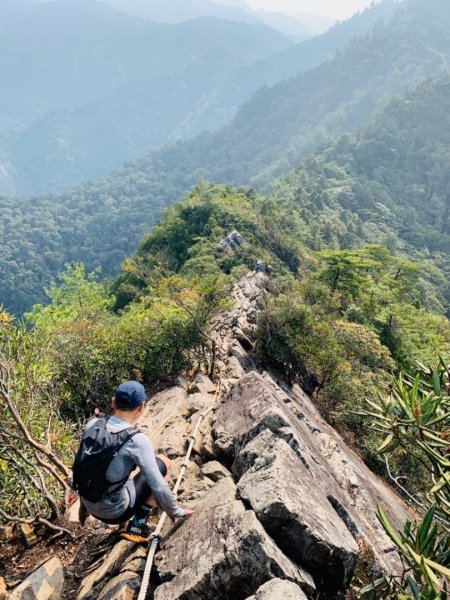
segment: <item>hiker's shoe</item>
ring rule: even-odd
[[[133,525],[131,520],[125,531],[120,534],[120,537],[129,541],[137,543],[147,543],[149,540],[153,531],[155,531],[155,527],[146,524],[139,526]]]

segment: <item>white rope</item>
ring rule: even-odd
[[[163,512],[153,533],[144,571],[143,573],[140,591],[137,600],[145,600],[149,586],[150,576],[154,558],[160,539],[163,526],[167,517],[167,513]],[[190,456],[201,424],[207,415],[214,409],[221,387],[221,379],[216,389],[214,405],[203,412],[200,416],[192,433],[189,437],[190,443],[180,470],[173,492],[174,497],[176,498],[184,475],[189,463]]]

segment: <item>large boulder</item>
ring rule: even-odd
[[[141,584],[141,577],[137,573],[130,571],[122,571],[120,574],[110,580],[105,586],[98,597],[98,600],[132,600],[139,589]]]
[[[228,353],[230,357],[234,357],[238,362],[241,367],[244,371],[248,371],[255,368],[255,364],[248,354],[246,350],[242,347],[241,343],[236,340],[232,340],[230,344],[228,349]]]
[[[100,566],[83,579],[82,583],[78,591],[77,600],[96,600],[106,584],[111,578],[119,574],[129,558],[141,558],[145,554],[145,550],[141,548],[136,549],[135,545],[125,540],[120,540],[112,549],[102,562]]]
[[[16,588],[12,592],[9,596],[10,600],[60,600],[62,596],[62,592],[64,585],[64,570],[60,561],[56,556],[45,563],[38,569],[29,576]]]
[[[216,482],[225,477],[230,477],[231,473],[220,463],[217,461],[211,461],[205,463],[201,468],[201,472],[203,476],[207,477],[213,481]]]
[[[308,600],[299,586],[289,581],[283,580],[277,578],[269,581],[259,588],[254,596],[249,597],[245,600]]]
[[[186,403],[186,407],[190,415],[191,415],[197,412],[202,412],[206,410],[215,404],[215,400],[214,395],[208,393],[202,392],[204,393],[194,393],[189,395]]]
[[[317,488],[317,483],[309,470],[284,439],[278,437],[268,430],[264,430],[241,451],[238,462],[240,477],[238,488],[241,498],[249,503],[266,530],[288,557],[305,567],[313,576],[318,588],[332,594],[344,588],[352,573],[357,559],[358,549],[357,544],[342,520],[336,517],[336,513],[322,490]]]
[[[249,455],[256,461],[257,453],[240,454],[261,432],[267,430],[288,444],[296,457],[295,461],[285,467],[287,473],[301,462],[314,485],[315,495],[308,505],[308,521],[317,529],[319,538],[324,533],[319,530],[324,508],[328,503],[333,509],[332,515],[341,528],[343,523],[357,542],[372,551],[375,570],[383,569],[395,574],[401,571],[401,563],[393,545],[376,518],[376,506],[381,504],[395,526],[399,527],[410,516],[406,507],[390,488],[374,475],[354,452],[350,450],[340,437],[320,416],[312,401],[298,388],[291,392],[280,388],[267,374],[263,376],[254,371],[247,374],[229,391],[216,412],[216,421],[213,428],[213,436],[218,455],[229,465],[236,460],[233,470],[238,477],[244,474],[251,462]],[[251,485],[244,481],[241,487],[250,500]],[[347,579],[349,561],[342,579]],[[347,551],[351,548],[350,543],[346,543]],[[252,502],[257,503],[256,492]],[[245,457],[244,466],[240,463]],[[316,496],[322,497],[320,503]]]
[[[229,356],[226,360],[225,375],[226,373],[227,378],[232,379],[239,379],[245,375],[245,371],[238,358],[234,356]]]
[[[208,394],[215,394],[216,390],[216,387],[208,376],[204,375],[205,374],[198,373],[195,378],[194,382],[191,385],[191,390],[194,392]]]
[[[181,387],[173,387],[156,394],[151,400],[149,405],[139,423],[140,429],[148,435],[156,451],[165,454],[171,458],[184,455],[187,447],[187,438],[189,434],[189,426],[185,418],[193,411],[189,409],[188,395],[185,389]]]
[[[148,405],[144,414],[139,423],[139,428],[148,435],[152,442],[155,448],[159,447],[160,443],[165,431],[170,428],[170,424],[189,415],[189,411],[187,406],[188,396],[186,390],[181,387],[172,387],[153,396]]]
[[[172,459],[185,455],[188,446],[189,426],[188,422],[180,416],[175,416],[167,421],[164,428],[158,437],[158,441],[153,444],[156,453],[160,453],[165,455]]]
[[[214,485],[200,501],[193,515],[171,535],[156,558],[157,570],[163,583],[155,591],[154,600],[175,600],[182,597],[186,600],[202,599],[207,600],[243,600],[265,582],[275,577],[292,580],[310,593],[315,589],[312,577],[283,554],[268,535],[252,511],[245,508],[242,502],[236,500],[236,488],[230,478],[224,478]]]

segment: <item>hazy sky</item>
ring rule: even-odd
[[[246,0],[255,8],[259,8],[269,10],[276,10],[286,12],[293,14],[302,10],[331,17],[335,19],[343,19],[350,16],[359,10],[370,5],[372,0]]]

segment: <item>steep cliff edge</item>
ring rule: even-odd
[[[233,307],[215,320],[212,333],[218,345],[218,378],[214,384],[203,374],[191,382],[180,378],[177,385],[152,397],[141,424],[156,448],[174,460],[174,478],[186,452],[189,435],[201,412],[214,404],[214,409],[201,427],[190,465],[180,492],[180,504],[196,509],[193,516],[172,528],[168,525],[155,561],[148,598],[159,600],[229,599],[242,600],[353,598],[356,586],[382,569],[394,573],[400,569],[399,557],[376,517],[376,505],[381,504],[394,525],[400,526],[408,516],[407,508],[391,489],[375,476],[321,416],[313,402],[298,386],[288,387],[266,371],[258,372],[251,357],[259,310],[265,303],[270,283],[263,274],[249,274],[237,283],[232,291]],[[99,525],[87,538],[60,597],[81,600],[130,600],[137,597],[147,549],[116,539],[113,529]],[[90,560],[89,553],[106,543],[107,552]]]

